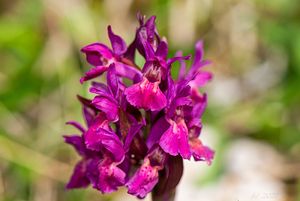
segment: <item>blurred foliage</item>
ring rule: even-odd
[[[75,98],[76,94],[87,95],[87,85],[80,85],[78,81],[81,75],[88,67],[79,51],[83,45],[96,41],[107,41],[106,26],[111,23],[116,32],[123,36],[129,44],[136,26],[135,15],[138,10],[147,15],[157,15],[158,31],[169,38],[171,56],[179,47],[187,54],[193,53],[193,43],[199,38],[205,39],[207,53],[206,57],[213,61],[215,65],[209,69],[215,73],[215,81],[205,89],[212,99],[203,120],[204,124],[216,133],[214,137],[217,154],[215,162],[205,177],[201,178],[202,182],[214,182],[224,173],[224,159],[222,154],[234,139],[250,138],[266,142],[280,151],[288,161],[300,162],[300,95],[299,91],[300,81],[300,4],[298,0],[247,0],[174,1],[146,0],[120,1],[46,0],[16,1],[5,0],[0,2],[0,127],[0,200],[8,201],[17,200],[79,200],[110,200],[118,194],[111,196],[99,196],[98,192],[82,190],[66,192],[63,186],[70,173],[70,164],[74,164],[77,158],[71,149],[64,144],[61,135],[75,132],[63,124],[68,120],[72,119],[81,121],[81,109]],[[230,83],[234,83],[233,94],[229,94]],[[265,65],[269,66],[266,71],[257,71]],[[177,74],[178,64],[172,73]],[[142,64],[142,59],[138,58],[138,63]]]

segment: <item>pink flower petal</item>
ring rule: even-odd
[[[191,154],[188,142],[188,131],[186,126],[184,122],[184,120],[180,121],[182,122],[176,123],[173,121],[171,121],[171,124],[168,130],[164,133],[160,139],[159,145],[160,145],[163,150],[171,155],[175,156],[179,154],[184,158],[186,159],[190,159],[191,155]]]
[[[104,66],[97,66],[93,68],[92,67],[89,71],[88,70],[85,74],[80,80],[80,83],[82,83],[86,81],[90,80],[97,77],[101,75],[106,71],[107,71],[108,67]]]
[[[125,94],[127,99],[130,104],[139,108],[142,108],[146,110],[157,111],[162,109],[166,106],[167,102],[165,95],[162,92],[159,87],[159,82],[149,82],[147,78],[144,77],[142,81],[129,87],[125,90]]]
[[[124,185],[125,181],[126,174],[119,168],[114,164],[106,165],[101,165],[100,163],[99,170],[99,176],[97,188],[98,189],[103,193],[110,193],[116,191],[118,187]]]
[[[145,197],[154,187],[158,182],[158,168],[156,167],[151,167],[149,159],[145,159],[145,160],[142,166],[136,172],[126,185],[128,189],[128,193],[136,196],[141,199]]]
[[[191,148],[192,154],[194,158],[195,161],[206,161],[208,165],[210,165],[214,157],[214,153],[215,153],[213,150],[206,146],[204,146],[198,138],[194,138],[189,141]]]

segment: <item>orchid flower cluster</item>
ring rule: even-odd
[[[214,156],[214,151],[203,144],[199,137],[202,128],[201,117],[207,105],[207,94],[199,92],[199,88],[203,86],[212,78],[212,74],[203,70],[210,62],[203,59],[203,41],[196,42],[195,53],[190,69],[186,67],[185,60],[189,60],[191,56],[182,56],[182,52],[176,53],[175,57],[168,58],[168,45],[166,39],[159,36],[155,23],[155,15],[148,19],[138,14],[139,26],[133,41],[128,47],[121,37],[115,34],[108,25],[108,35],[112,49],[101,43],[94,43],[83,47],[81,51],[86,55],[87,62],[93,67],[80,79],[81,83],[106,75],[106,83],[92,81],[89,90],[95,97],[91,100],[78,96],[78,100],[82,103],[86,127],[81,126],[78,122],[71,121],[67,123],[74,126],[81,132],[82,135],[64,136],[65,142],[73,146],[82,158],[76,165],[72,177],[67,185],[67,189],[86,187],[90,185],[103,193],[110,193],[116,191],[119,187],[124,186],[128,189],[128,193],[143,199],[150,191],[157,196],[163,196],[174,190],[182,175],[183,169],[183,159],[199,161],[205,161],[210,164]],[[177,79],[173,79],[171,75],[172,64],[177,61],[181,63]],[[135,56],[138,52],[145,60],[144,66],[140,67],[135,63]]]

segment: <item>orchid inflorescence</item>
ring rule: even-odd
[[[196,42],[195,53],[191,67],[187,70],[185,60],[189,60],[191,56],[182,56],[181,52],[176,53],[175,57],[167,58],[168,52],[168,45],[166,39],[159,36],[155,23],[155,16],[150,17],[147,21],[143,15],[138,14],[139,26],[133,41],[128,47],[121,37],[115,34],[108,25],[108,35],[112,48],[100,43],[94,43],[86,46],[81,50],[86,56],[87,62],[93,66],[79,81],[82,83],[106,74],[106,83],[92,81],[89,91],[95,95],[92,100],[77,96],[83,107],[83,113],[87,128],[82,127],[79,123],[72,121],[67,123],[74,126],[81,132],[82,135],[64,136],[65,142],[73,146],[82,158],[76,165],[72,177],[67,185],[67,189],[86,187],[90,184],[96,189],[104,193],[110,193],[117,190],[121,186],[126,186],[129,194],[135,195],[139,198],[143,198],[150,192],[159,197],[174,191],[182,175],[183,169],[183,159],[189,159],[193,157],[195,161],[205,161],[210,165],[215,153],[208,147],[203,145],[199,137],[202,128],[201,117],[207,105],[207,94],[199,92],[199,88],[203,86],[212,78],[212,74],[202,69],[211,62],[203,60],[203,41]],[[172,64],[177,61],[181,63],[177,79],[173,79],[171,75]],[[136,51],[146,60],[141,69],[135,62],[135,55]]]

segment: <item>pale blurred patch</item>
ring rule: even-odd
[[[225,154],[225,171],[222,176],[217,182],[204,186],[195,186],[195,180],[206,174],[207,168],[205,169],[199,165],[189,162],[185,163],[185,174],[178,190],[176,201],[193,200],[227,201],[237,200],[242,201],[284,201],[288,199],[285,193],[285,187],[281,180],[282,173],[290,170],[286,168],[286,164],[282,156],[270,146],[257,141],[243,139],[234,141],[230,146],[229,150],[224,153],[218,153],[221,154]]]

